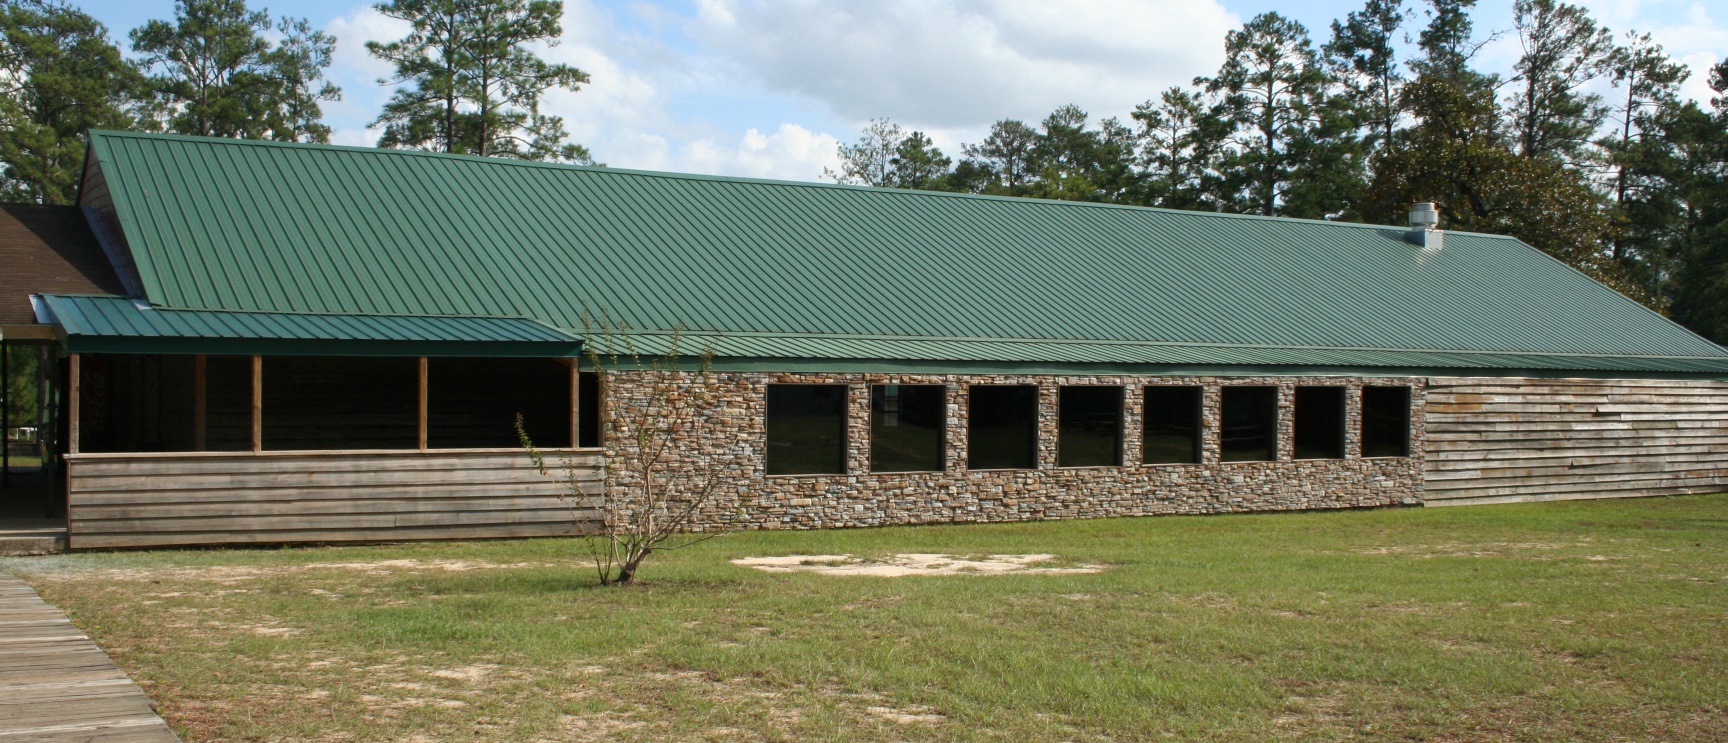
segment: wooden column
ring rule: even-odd
[[[573,360],[569,363],[570,377],[570,448],[576,448],[580,446],[580,423],[581,417],[580,400],[581,396],[580,381],[580,364]]]
[[[10,389],[9,341],[0,337],[0,486],[10,486],[10,450],[8,437],[11,428],[10,413],[11,402]]]
[[[68,453],[77,455],[80,451],[81,390],[80,376],[81,368],[79,354],[74,353],[69,355],[68,381]]]
[[[262,357],[255,354],[252,358],[252,395],[251,418],[251,449],[255,454],[262,451]]]
[[[418,365],[418,448],[423,451],[428,450],[428,357],[419,357]]]
[[[207,356],[200,354],[195,357],[194,431],[194,450],[203,451],[207,449]]]

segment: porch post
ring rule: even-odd
[[[418,362],[418,449],[425,452],[428,448],[428,357],[419,357]]]
[[[72,352],[69,356],[67,402],[68,400],[68,453],[77,455],[80,451],[81,395],[81,372],[80,355]]]
[[[251,449],[255,454],[262,451],[262,435],[261,415],[262,401],[262,357],[255,354],[252,358],[252,396],[251,419]]]
[[[198,451],[205,451],[207,447],[207,359],[206,355],[200,354],[195,357],[195,370],[194,425],[194,449]]]
[[[11,428],[10,409],[13,402],[11,398],[9,354],[9,341],[0,336],[0,402],[0,429],[0,487],[9,486],[10,476],[10,449],[8,436]]]
[[[579,361],[573,359],[569,365],[570,373],[570,448],[580,448],[580,366]]]

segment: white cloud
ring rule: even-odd
[[[1053,3],[1036,0],[882,0],[870,3],[840,3],[817,0],[701,0],[687,32],[730,63],[777,91],[820,101],[849,122],[884,116],[918,127],[974,129],[1002,117],[1038,118],[1061,104],[1073,102],[1101,115],[1121,115],[1169,85],[1186,84],[1196,73],[1214,69],[1221,60],[1224,35],[1238,20],[1214,0],[1182,2],[1141,2],[1117,0]]]
[[[1682,95],[1706,104],[1712,94],[1708,87],[1709,69],[1720,61],[1728,50],[1728,16],[1721,5],[1709,6],[1696,0],[1579,0],[1602,24],[1614,30],[1617,42],[1623,42],[1627,31],[1647,32],[1672,57],[1688,66],[1693,74],[1682,87]]]
[[[795,180],[819,180],[824,169],[837,167],[836,149],[839,141],[832,135],[813,132],[797,124],[783,122],[773,134],[765,135],[751,127],[736,143],[722,143],[711,140],[701,140],[690,143],[684,150],[680,159],[691,172]]]
[[[331,79],[342,88],[342,100],[324,104],[326,120],[333,123],[331,143],[360,146],[374,146],[381,131],[365,128],[376,116],[389,96],[390,89],[377,83],[379,79],[389,77],[394,70],[389,63],[370,54],[364,46],[367,41],[387,42],[404,37],[412,28],[407,22],[385,16],[367,5],[331,20],[323,30],[337,39],[329,70]]]

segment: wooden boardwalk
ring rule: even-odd
[[[104,743],[178,743],[178,738],[153,710],[147,697],[96,645],[74,627],[61,611],[43,601],[28,585],[13,576],[0,574],[0,743],[22,742],[61,743],[96,741]]]

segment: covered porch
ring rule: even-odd
[[[600,485],[599,379],[576,364],[581,342],[567,333],[527,319],[227,312],[160,309],[119,297],[40,296],[38,320],[53,327],[65,355],[64,512],[69,548],[547,536],[578,534],[589,520],[585,502],[568,497],[566,484],[532,470],[514,427],[518,416],[537,447],[570,456],[582,469],[576,495],[593,494]]]

